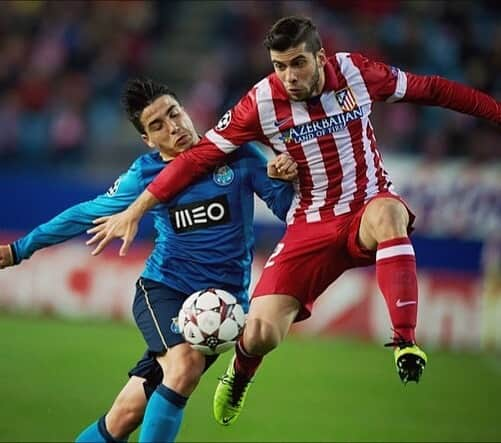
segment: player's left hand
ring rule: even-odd
[[[100,254],[111,241],[115,238],[122,238],[122,245],[119,252],[119,256],[125,256],[137,233],[138,228],[139,218],[133,213],[129,209],[111,216],[107,216],[96,219],[92,222],[97,225],[86,232],[95,235],[85,243],[88,245],[98,243],[96,247],[92,252],[93,256]]]
[[[14,258],[12,252],[11,246],[9,245],[0,245],[0,269],[1,269],[14,265]]]
[[[269,177],[275,179],[279,179],[283,180],[292,181],[296,179],[298,175],[297,163],[294,160],[288,153],[282,153],[277,156],[268,162],[267,168],[267,172]]]

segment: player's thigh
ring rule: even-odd
[[[311,225],[288,228],[285,234],[267,261],[252,296],[250,313],[253,309],[252,304],[269,305],[273,308],[269,311],[265,308],[259,309],[259,315],[264,316],[274,316],[284,310],[291,315],[292,310],[299,308],[295,321],[304,320],[310,316],[313,303],[322,293],[348,266],[344,261],[342,250],[343,246],[343,241],[339,226],[333,223],[312,223]],[[288,316],[281,316],[287,325],[288,321]]]
[[[148,346],[148,350],[156,355],[164,354],[167,349],[171,348],[180,343],[184,343],[184,339],[178,327],[177,322],[179,311],[183,303],[186,298],[186,294],[168,287],[160,283],[144,278],[140,278],[137,283],[136,288],[136,294],[133,305],[133,313],[135,321],[143,336]]]
[[[358,238],[362,247],[371,250],[375,250],[378,243],[385,240],[402,236],[406,236],[410,220],[410,212],[404,203],[398,197],[381,197],[372,199],[365,207],[361,219]]]

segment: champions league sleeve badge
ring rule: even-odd
[[[217,168],[216,168],[213,174],[213,179],[216,184],[222,186],[227,186],[233,182],[235,175],[234,171],[227,165],[223,165]]]
[[[231,110],[228,110],[221,118],[217,124],[215,128],[218,131],[222,131],[228,127],[231,121],[232,115]]]

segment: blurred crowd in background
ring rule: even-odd
[[[80,167],[86,171],[109,173],[122,170],[142,147],[141,140],[126,118],[120,105],[120,95],[125,82],[130,76],[145,75],[167,83],[176,91],[201,132],[207,130],[248,89],[272,69],[262,41],[266,31],[277,18],[298,13],[312,17],[319,28],[328,55],[338,51],[361,52],[367,56],[418,74],[436,74],[473,86],[501,100],[501,4],[496,1],[439,1],[356,0],[348,2],[337,0],[305,1],[15,1],[3,2],[0,20],[0,164],[9,168]],[[432,159],[469,158],[474,162],[491,162],[500,156],[499,127],[451,111],[401,104],[397,105],[376,105],[374,121],[382,152],[409,153]]]

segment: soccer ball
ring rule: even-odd
[[[236,341],[242,332],[245,321],[245,312],[234,296],[225,290],[211,288],[204,290],[198,291],[189,296],[182,305],[178,318],[179,328],[185,339],[193,348],[207,355],[213,355],[222,353],[234,347]]]

